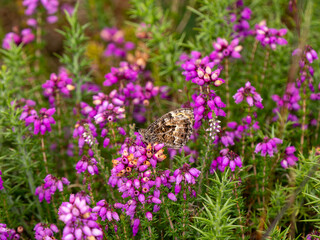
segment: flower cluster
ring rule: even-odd
[[[55,15],[58,10],[59,2],[58,0],[23,0],[23,6],[26,7],[25,14],[25,15],[30,16],[34,14],[38,11],[37,8],[39,8],[41,4],[42,5],[46,11],[47,15],[48,14],[47,18],[47,22],[49,23],[53,23],[57,21],[58,19],[59,18]],[[33,27],[37,25],[37,20],[33,18],[29,18],[31,19],[28,19],[28,24]]]
[[[78,163],[77,163],[75,168],[79,174],[82,172],[88,171],[88,173],[92,175],[99,174],[99,169],[98,171],[97,163],[96,159],[92,157],[90,158],[84,155]]]
[[[214,62],[216,64],[218,64],[222,62],[224,58],[230,58],[228,57],[235,58],[240,58],[241,56],[239,52],[242,50],[242,46],[238,45],[239,43],[239,39],[237,38],[233,39],[230,43],[230,45],[226,39],[218,38],[217,37],[217,41],[213,43],[213,46],[215,50],[210,54],[210,60]]]
[[[277,152],[277,146],[278,144],[282,144],[283,141],[281,139],[277,138],[273,138],[269,139],[268,137],[264,137],[264,138],[263,142],[257,144],[256,149],[255,147],[255,152],[256,154],[260,152],[261,152],[261,156],[266,156],[268,153],[270,157],[273,157],[275,155],[273,154]]]
[[[210,90],[210,92],[197,95],[197,94],[192,95],[193,103],[192,101],[190,106],[194,108],[194,112],[195,120],[194,128],[198,129],[201,125],[202,118],[203,119],[212,119],[216,116],[226,116],[225,112],[220,108],[225,108],[225,104],[222,101],[220,97],[216,95],[214,90]]]
[[[127,41],[127,43],[124,38],[124,34],[123,31],[119,30],[116,28],[105,28],[101,31],[100,35],[102,39],[108,43],[107,47],[104,53],[105,56],[114,56],[118,57],[125,58],[126,56],[127,51],[129,51],[135,48],[135,44],[131,42]]]
[[[207,56],[203,58],[201,58],[201,53],[196,51],[192,51],[191,53],[191,57],[190,57],[183,55],[181,59],[182,61],[181,67],[184,70],[182,74],[186,77],[186,81],[190,81],[190,80],[194,83],[200,86],[207,84],[213,83],[214,86],[219,86],[225,82],[223,79],[219,78],[222,69],[223,68],[219,67],[215,70],[211,70],[216,64],[215,62],[211,61],[209,57]]]
[[[17,46],[21,44],[26,45],[31,42],[34,41],[35,37],[35,35],[33,34],[31,29],[27,28],[25,29],[23,29],[20,34],[14,32],[10,32],[6,34],[3,40],[2,47],[5,49],[9,49],[11,48],[11,44],[16,44]]]
[[[13,229],[11,229],[7,228],[6,224],[0,223],[0,239],[3,240],[16,240],[20,239],[20,235]]]
[[[278,118],[278,113],[280,113],[280,109],[283,107],[284,107],[290,111],[298,111],[300,108],[299,102],[301,98],[300,96],[299,89],[295,87],[295,83],[289,83],[287,85],[285,94],[281,97],[277,95],[272,95],[272,100],[276,102],[277,106],[277,107],[273,109],[273,111],[276,115],[273,119],[273,121],[276,121]],[[291,114],[291,117],[287,119],[289,120],[293,120],[293,114]]]
[[[264,47],[268,45],[273,50],[275,50],[277,45],[286,45],[287,43],[286,39],[282,38],[287,32],[287,29],[279,29],[279,30],[272,28],[268,28],[266,25],[266,21],[264,20],[257,24],[255,26],[256,39],[261,43],[261,45]]]
[[[236,166],[237,167],[241,168],[242,166],[242,161],[240,157],[241,156],[239,156],[231,150],[228,149],[230,148],[225,148],[220,151],[220,156],[213,160],[211,164],[210,171],[211,174],[215,172],[217,169],[221,171],[222,172],[224,172],[225,168],[228,166],[230,167],[231,171],[235,171]]]
[[[220,132],[217,135],[213,143],[217,145],[217,144],[221,143],[224,147],[227,147],[235,145],[236,140],[238,143],[244,136],[249,135],[251,130],[255,131],[259,129],[259,122],[257,121],[253,121],[252,117],[248,115],[242,119],[242,124],[239,124],[235,122],[229,122],[227,123],[227,127],[222,128]]]
[[[102,200],[98,201],[96,205],[92,210],[92,212],[96,212],[100,217],[102,221],[105,221],[106,219],[112,224],[115,231],[116,232],[117,232],[118,226],[114,223],[120,221],[120,219],[118,213],[115,211],[113,206],[107,203],[108,202],[104,199]],[[106,230],[108,230],[108,224],[106,224],[105,229]]]
[[[233,97],[235,101],[236,104],[238,104],[242,102],[245,98],[249,106],[251,107],[254,105],[259,108],[263,108],[262,101],[262,99],[259,93],[258,94],[253,86],[252,87],[250,82],[245,83],[245,87],[241,87],[241,88],[237,90],[237,92]]]
[[[57,238],[54,238],[54,233],[58,233],[59,231],[59,230],[55,224],[50,224],[50,226],[48,226],[48,224],[43,223],[39,223],[34,227],[35,235],[35,239],[38,240],[53,240]]]
[[[34,126],[34,135],[37,135],[40,131],[41,135],[44,135],[46,131],[51,133],[51,124],[55,124],[56,123],[53,117],[51,116],[56,112],[55,108],[45,109],[47,108],[41,108],[39,112],[39,114],[34,110],[30,110],[30,115],[25,115],[29,112],[23,111],[21,116],[20,119],[25,121],[26,125],[27,126],[29,126],[32,122]],[[30,106],[28,106],[27,109],[28,111]]]
[[[244,6],[243,1],[244,0],[239,0],[235,3],[236,7],[235,11],[230,13],[230,22],[235,24],[233,26],[233,30],[234,32],[230,35],[234,38],[238,38],[242,39],[248,36],[253,34],[252,30],[250,30],[250,26],[248,22],[251,18],[251,16],[252,12],[250,8]]]
[[[64,227],[62,240],[77,239],[92,239],[103,240],[103,232],[100,226],[97,222],[97,217],[95,213],[92,213],[92,210],[88,204],[90,204],[89,199],[81,194],[75,194],[77,195],[71,194],[68,202],[63,202],[59,208],[58,214],[59,216],[59,220],[63,221],[67,225]]]
[[[294,155],[294,153],[296,150],[297,149],[293,146],[290,146],[285,149],[285,154],[281,162],[281,166],[286,169],[287,168],[290,166],[294,166],[296,162],[297,160],[298,162],[298,158]]]
[[[72,82],[72,78],[69,78],[68,73],[65,71],[61,71],[58,75],[58,76],[54,73],[50,74],[50,79],[45,82],[42,86],[44,90],[43,95],[49,99],[49,102],[52,107],[55,105],[56,97],[60,94],[65,97],[70,97],[70,91],[74,90],[75,88]]]
[[[39,197],[39,201],[42,202],[44,198],[48,203],[50,203],[52,196],[56,191],[58,189],[61,193],[63,190],[63,185],[69,185],[70,182],[64,177],[63,177],[60,179],[56,178],[50,174],[45,177],[44,182],[45,183],[40,186],[38,186],[35,191],[35,195]]]
[[[305,46],[304,50],[298,49],[294,50],[293,55],[297,55],[300,57],[299,66],[299,72],[298,77],[296,80],[297,87],[300,88],[303,83],[305,82],[307,83],[309,88],[312,93],[310,97],[313,100],[317,100],[318,98],[317,94],[314,93],[315,91],[313,76],[314,76],[314,70],[312,66],[311,65],[314,61],[318,59],[318,56],[316,52],[311,46],[307,45],[308,46]]]
[[[93,153],[91,149],[92,144],[98,140],[94,139],[97,137],[96,127],[94,125],[91,121],[90,119],[82,119],[84,120],[79,120],[76,124],[73,133],[73,138],[78,138],[79,155],[82,155],[83,153],[83,149],[86,143],[89,147],[90,148],[88,152],[89,156],[93,157]],[[85,125],[87,125],[90,131],[90,133],[89,134],[85,128]],[[92,138],[90,137],[91,135],[92,137]]]
[[[136,214],[139,209],[144,209],[147,202],[149,207],[151,207],[153,203],[153,212],[159,211],[160,205],[163,201],[164,197],[161,201],[161,186],[171,189],[173,184],[175,184],[174,193],[169,193],[168,198],[174,201],[177,200],[176,195],[182,190],[182,184],[187,187],[188,191],[193,197],[196,193],[191,189],[191,185],[195,184],[195,179],[199,177],[200,171],[187,164],[180,168],[175,170],[173,175],[170,170],[160,171],[156,172],[156,167],[158,163],[163,161],[167,156],[163,154],[164,150],[163,148],[164,144],[149,144],[146,148],[139,138],[134,142],[128,138],[121,149],[122,156],[112,161],[114,165],[109,180],[109,184],[113,187],[117,186],[119,191],[124,199],[129,198],[125,204],[117,203],[113,206],[118,209],[122,209],[133,221],[132,229],[134,236],[138,232],[140,221]],[[146,219],[151,220],[152,218],[152,214],[149,210],[146,214]],[[185,187],[184,188],[184,197],[186,197]]]
[[[105,80],[103,84],[105,86],[111,86],[117,83],[117,82],[126,81],[130,82],[131,81],[135,81],[138,79],[139,71],[140,69],[136,66],[129,64],[128,62],[122,61],[120,64],[119,68],[112,67],[111,70],[111,72],[105,75]]]
[[[1,176],[2,174],[1,169],[0,172],[0,190],[3,190],[4,189],[3,185],[3,181]]]

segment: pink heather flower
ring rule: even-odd
[[[241,168],[242,166],[242,161],[240,157],[235,153],[227,148],[220,151],[220,156],[219,156],[215,159],[212,161],[210,171],[211,175],[217,169],[221,171],[222,172],[224,172],[225,168],[229,166],[232,172],[236,170],[234,169],[237,167]]]
[[[270,157],[272,157],[275,155],[273,154],[277,152],[277,146],[278,144],[282,144],[283,141],[281,139],[277,138],[273,138],[269,139],[268,137],[265,137],[262,143],[258,143],[255,149],[255,153],[257,154],[257,153],[261,152],[261,156],[266,156],[266,154],[269,154]]]
[[[53,176],[53,175],[50,174],[46,176],[44,180],[44,184],[36,188],[35,193],[35,195],[39,197],[39,201],[42,202],[44,198],[48,203],[50,203],[52,196],[56,191],[58,189],[61,193],[63,190],[63,185],[69,185],[70,182],[66,178],[62,177],[61,180]]]
[[[107,203],[104,199],[97,202],[97,206],[92,209],[92,212],[97,212],[97,213],[101,218],[102,221],[105,221],[107,218],[109,222],[114,221],[112,220],[119,221],[120,219],[118,213],[114,211],[113,206]]]
[[[88,173],[92,175],[99,174],[99,169],[98,171],[97,163],[96,159],[92,157],[90,158],[84,155],[78,163],[77,163],[75,168],[76,168],[78,174],[82,172],[88,171]]]
[[[218,38],[217,37],[217,41],[213,43],[213,46],[215,50],[210,54],[210,59],[216,64],[221,63],[224,58],[229,58],[227,57],[236,58],[241,58],[240,51],[242,50],[242,46],[238,45],[239,43],[239,39],[237,38],[232,40],[230,44],[228,42],[226,39]]]
[[[47,21],[48,23],[52,23],[56,21],[57,19],[57,17],[53,15],[53,14],[57,13],[59,4],[59,1],[57,0],[23,0],[22,6],[23,5],[25,8],[26,6],[25,15],[30,16],[36,13],[41,4],[42,5],[48,15],[47,17]]]
[[[216,95],[214,90],[211,90],[209,93],[197,95],[197,94],[192,95],[193,102],[191,102],[191,107],[195,108],[194,109],[194,113],[195,121],[194,128],[196,129],[200,128],[200,127],[202,123],[202,119],[204,120],[209,119],[213,119],[215,115],[216,116],[224,116],[226,115],[222,108],[226,107],[225,106],[221,99],[218,95]]]
[[[220,72],[221,74],[222,67],[218,67],[218,68],[214,70],[212,68],[217,64],[212,61],[209,60],[211,59],[207,56],[203,58],[201,58],[201,53],[194,51],[192,52],[191,53],[191,58],[186,60],[187,61],[183,62],[181,66],[184,71],[182,74],[186,77],[186,81],[192,80],[192,82],[200,86],[206,85],[211,83],[215,86],[217,86],[217,87],[221,85],[225,82],[223,79],[219,78]]]
[[[35,239],[38,240],[53,240],[57,238],[54,238],[54,233],[58,233],[59,231],[59,230],[55,224],[50,224],[50,226],[47,224],[43,223],[39,223],[34,227],[35,235]]]
[[[62,71],[57,75],[53,73],[50,75],[50,79],[48,80],[43,84],[42,85],[43,90],[44,88],[44,93],[43,91],[44,96],[48,98],[49,100],[50,105],[53,106],[55,105],[55,101],[58,94],[62,95],[64,97],[69,97],[71,96],[70,92],[76,88],[73,84],[72,80],[68,75],[66,71]]]
[[[253,86],[252,87],[250,82],[246,82],[244,89],[242,86],[241,88],[237,90],[237,92],[233,97],[235,101],[236,104],[238,104],[242,102],[245,99],[249,106],[251,107],[254,105],[259,108],[263,108],[261,95],[256,92],[254,87]]]
[[[20,239],[20,235],[13,229],[11,229],[7,228],[6,224],[0,223],[0,239],[3,240],[14,240],[12,239],[16,240]]]
[[[277,45],[286,45],[287,43],[287,41],[283,38],[281,37],[283,36],[287,33],[287,29],[282,29],[276,30],[278,29],[268,28],[266,25],[266,21],[264,20],[257,24],[255,26],[256,38],[261,44],[264,47],[268,45],[269,45],[272,50],[275,50]]]
[[[286,169],[287,168],[290,166],[294,166],[298,160],[298,159],[294,154],[294,153],[296,150],[294,146],[290,146],[285,149],[285,153],[283,158],[281,162],[281,166]]]
[[[0,190],[3,190],[4,189],[3,185],[3,181],[1,177],[2,173],[0,169]]]
[[[34,135],[37,135],[40,131],[41,135],[44,135],[46,131],[51,132],[51,124],[55,124],[56,123],[53,117],[52,116],[55,112],[55,108],[45,109],[47,108],[42,108],[41,110],[40,108],[39,114],[34,114],[29,116],[24,119],[27,127],[30,123],[33,123],[34,125]]]
[[[21,44],[26,45],[31,42],[34,41],[35,37],[35,36],[32,32],[32,30],[28,28],[21,30],[20,36],[18,33],[11,32],[5,35],[5,37],[3,40],[3,42],[2,47],[5,49],[10,49],[11,45],[12,44],[16,44],[17,46]]]
[[[125,42],[124,35],[123,31],[119,30],[115,28],[105,28],[101,31],[100,35],[102,39],[108,43],[107,47],[104,53],[105,56],[115,56],[119,57],[124,58],[126,57],[127,51],[131,50],[135,48],[135,44],[131,42]]]
[[[177,201],[177,200],[176,196],[172,193],[169,193],[168,196],[169,199],[173,201]]]
[[[92,210],[88,204],[86,197],[78,193],[77,195],[71,194],[69,202],[63,202],[59,208],[58,215],[60,220],[66,224],[63,231],[63,235],[62,240],[76,239],[87,239],[94,238],[98,240],[103,240],[103,232],[100,226],[97,222],[97,215],[91,212]]]

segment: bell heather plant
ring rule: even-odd
[[[5,2],[2,7],[8,13],[0,18],[0,36],[2,40],[0,54],[0,239],[194,239],[319,239],[320,200],[319,195],[320,126],[319,37],[319,6],[311,0],[303,4],[295,0],[268,1],[264,2],[240,0],[214,1],[171,1],[131,0],[120,6],[100,0],[73,5],[60,0],[22,0]],[[144,142],[139,132],[166,113],[179,108],[191,108],[194,115],[193,132],[187,144],[179,149],[169,149],[161,142]],[[183,136],[183,127],[178,131]]]

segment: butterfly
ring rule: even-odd
[[[158,119],[154,122],[146,129],[139,129],[138,133],[139,132],[142,137],[143,142],[148,143],[163,143],[166,147],[175,149],[179,149],[184,146],[190,137],[193,132],[194,118],[194,114],[193,109],[189,108],[182,108],[167,113]]]

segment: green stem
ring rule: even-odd
[[[34,176],[30,168],[30,167],[32,164],[32,162],[29,155],[26,150],[23,142],[21,134],[17,134],[16,141],[18,146],[19,152],[20,154],[21,152],[20,158],[22,161],[23,166],[25,170],[25,173],[28,179],[28,182],[30,190],[33,196],[36,198],[34,194],[35,194],[35,185],[33,176]],[[39,202],[38,199],[35,199],[36,204],[40,219],[42,222],[42,210]]]

